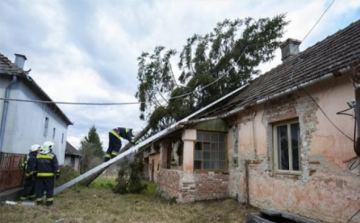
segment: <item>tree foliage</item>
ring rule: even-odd
[[[98,157],[101,158],[103,158],[104,154],[102,143],[100,140],[96,127],[93,125],[89,130],[88,135],[83,138],[80,143],[81,143],[81,147],[82,147],[90,143],[91,145],[92,143],[91,149],[93,150],[93,154]]]
[[[271,18],[261,18],[257,20],[250,18],[230,20],[226,19],[216,25],[212,32],[204,35],[195,34],[187,40],[179,56],[178,67],[181,73],[178,79],[179,85],[175,79],[170,60],[175,60],[176,51],[172,49],[165,51],[165,47],[161,46],[156,47],[153,54],[143,53],[139,58],[138,79],[140,83],[136,95],[140,103],[141,119],[147,119],[153,131],[158,131],[181,119],[247,83],[251,80],[253,76],[259,74],[257,67],[261,63],[267,62],[273,59],[275,50],[281,45],[280,39],[284,33],[284,28],[288,23],[285,19],[285,13]]]
[[[88,135],[83,138],[80,143],[81,143],[80,152],[83,156],[81,161],[80,164],[80,172],[83,173],[102,163],[104,152],[102,146],[102,142],[101,142],[95,126],[92,126],[89,130]]]

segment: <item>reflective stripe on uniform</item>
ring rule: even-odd
[[[37,176],[40,177],[53,177],[54,175],[54,173],[37,173]]]
[[[50,198],[46,198],[46,201],[53,201],[55,199],[52,197]]]
[[[39,154],[35,157],[38,159],[53,159],[54,155],[50,154]]]
[[[111,154],[111,155],[116,156],[118,155],[118,152],[113,151]]]
[[[105,156],[106,158],[110,158],[111,157],[110,154],[106,154]]]
[[[121,140],[121,137],[120,136],[116,131],[112,130],[109,132],[112,134],[120,140]]]

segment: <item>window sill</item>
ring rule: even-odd
[[[303,173],[299,172],[295,172],[297,173],[291,172],[293,173],[287,172],[274,172],[273,175],[274,178],[283,179],[289,179],[300,180],[301,178],[301,174]]]

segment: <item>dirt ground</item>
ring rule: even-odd
[[[146,222],[193,223],[210,222],[246,222],[246,214],[258,211],[256,209],[239,204],[236,200],[230,199],[215,201],[197,202],[189,204],[181,204],[172,202],[155,196],[156,186],[155,184],[148,182],[148,190],[141,194],[130,194],[122,195],[114,193],[111,188],[115,184],[102,179],[94,182],[88,187],[80,187],[76,185],[57,194],[54,199],[54,205],[50,207],[40,206],[0,205],[0,223],[18,222],[35,223],[59,222],[66,223],[85,223]]]

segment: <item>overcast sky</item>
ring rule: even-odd
[[[111,0],[48,0],[0,0],[0,52],[14,62],[14,53],[23,54],[27,57],[24,70],[31,69],[30,75],[49,96],[53,101],[62,102],[118,103],[137,102],[135,95],[138,83],[137,76],[137,58],[143,52],[153,52],[154,48],[160,45],[180,52],[186,43],[186,39],[194,34],[205,34],[211,32],[217,23],[226,19],[233,19],[272,17],[284,13],[290,24],[285,28],[286,32],[283,40],[290,38],[304,40],[300,46],[301,52],[339,30],[360,19],[360,0],[336,0],[319,22],[306,38],[305,37],[331,3],[332,0],[215,0],[155,0],[129,1]],[[79,148],[80,140],[86,136],[91,126],[95,126],[106,151],[108,142],[108,131],[116,126],[131,127],[138,131],[147,124],[139,119],[139,104],[103,106],[97,105],[70,105],[58,104],[60,108],[74,124],[69,126],[67,139],[75,148]],[[277,49],[275,61],[259,66],[263,73],[281,63],[280,50]]]

